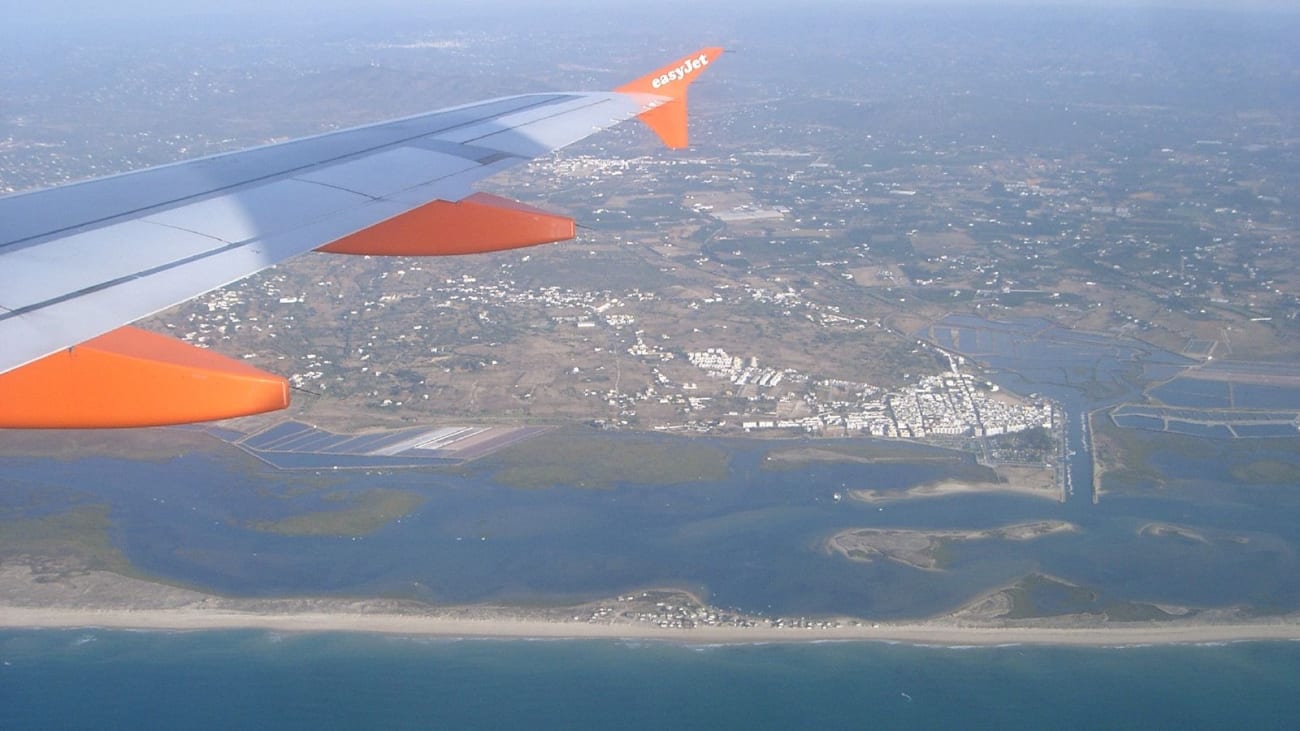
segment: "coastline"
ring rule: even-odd
[[[38,566],[19,561],[0,563],[0,628],[13,630],[98,628],[119,630],[192,631],[250,629],[292,633],[352,632],[417,637],[523,639],[627,639],[692,644],[738,644],[845,641],[868,641],[947,646],[986,646],[1016,644],[1075,646],[1118,646],[1300,640],[1300,617],[1289,615],[1266,621],[1246,621],[1231,610],[1211,610],[1195,621],[1112,623],[1088,614],[1026,620],[983,618],[971,612],[982,598],[950,615],[930,619],[880,622],[854,618],[772,618],[722,614],[685,591],[657,588],[612,599],[565,607],[437,606],[399,600],[322,598],[244,599],[224,597],[111,573],[48,563]]]
[[[987,646],[1021,644],[1069,646],[1124,646],[1166,644],[1202,644],[1247,641],[1300,641],[1300,624],[1293,622],[1070,627],[984,626],[929,621],[909,623],[863,623],[824,628],[776,627],[726,627],[666,628],[628,622],[592,623],[505,617],[476,618],[402,614],[309,612],[295,613],[259,613],[211,610],[198,611],[181,609],[104,610],[0,606],[0,627],[7,629],[65,629],[88,628],[169,631],[197,631],[251,629],[296,633],[350,632],[420,637],[506,639],[623,639],[664,641],[687,644],[743,644],[784,642],[868,641],[947,646]]]

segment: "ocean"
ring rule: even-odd
[[[0,729],[48,728],[325,729],[334,728],[433,729],[716,728],[844,729],[933,728],[1295,728],[1300,699],[1300,643],[1241,643],[1222,645],[1103,648],[1004,647],[946,648],[876,643],[775,644],[707,647],[614,641],[427,640],[352,634],[281,635],[257,631],[171,632],[73,631],[0,631]]]
[[[88,457],[64,459],[10,457],[0,460],[0,506],[13,516],[40,517],[87,505],[107,506],[109,539],[139,568],[162,578],[239,596],[384,594],[446,602],[560,603],[615,595],[631,587],[672,586],[696,590],[715,605],[771,616],[841,612],[876,618],[927,616],[1034,571],[1088,586],[1102,609],[1133,600],[1212,606],[1247,604],[1289,612],[1300,602],[1295,573],[1300,499],[1293,491],[1228,485],[1214,472],[1159,495],[1109,495],[1098,505],[976,494],[880,505],[833,499],[835,492],[856,487],[897,489],[943,477],[949,466],[926,463],[808,463],[773,471],[762,466],[768,443],[717,442],[731,450],[725,479],[678,485],[618,485],[603,489],[504,487],[486,463],[457,474],[422,470],[324,475],[277,472],[223,448],[152,460]],[[261,631],[167,632],[0,630],[0,729],[211,728],[783,728],[1293,728],[1300,708],[1300,642],[1115,648],[1005,647],[947,648],[863,642],[696,647],[657,642],[427,639],[351,634],[278,634]],[[850,527],[984,528],[1037,519],[1069,519],[1081,530],[1028,542],[967,541],[947,548],[945,572],[920,571],[896,562],[850,563],[824,551],[825,537]],[[250,525],[327,505],[330,491],[359,492],[375,486],[418,492],[427,500],[418,511],[361,538],[267,534]],[[1188,526],[1198,538],[1158,536],[1142,528],[1151,521]],[[1200,468],[1200,464],[1168,466],[1173,475]]]

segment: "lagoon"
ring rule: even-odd
[[[459,471],[429,469],[314,473],[278,471],[213,439],[208,447],[147,460],[103,456],[0,458],[0,504],[9,520],[60,511],[75,505],[108,505],[112,541],[140,572],[168,581],[237,596],[317,595],[402,597],[436,602],[552,605],[598,599],[652,586],[691,590],[717,606],[765,615],[846,615],[885,619],[915,618],[948,612],[981,594],[1039,572],[1084,586],[1103,599],[1211,607],[1247,604],[1278,612],[1300,608],[1294,545],[1300,537],[1300,497],[1259,486],[1225,486],[1232,476],[1152,458],[1164,470],[1189,488],[1109,496],[1097,505],[997,494],[969,494],[877,504],[839,498],[850,490],[902,491],[911,486],[972,474],[970,458],[926,447],[897,445],[908,461],[771,463],[769,451],[790,448],[790,441],[691,440],[722,451],[726,471],[701,480],[662,485],[619,481],[600,487],[509,487],[496,481],[509,462],[488,458]],[[845,529],[986,530],[1034,520],[1068,520],[1080,530],[1028,542],[1001,540],[962,542],[945,546],[939,571],[926,571],[894,561],[855,562],[826,550],[826,539]],[[339,510],[379,491],[417,495],[410,512],[361,535],[289,535],[265,530],[312,511]],[[1189,526],[1213,539],[1194,545],[1140,531],[1149,522]],[[682,438],[653,436],[672,449]]]

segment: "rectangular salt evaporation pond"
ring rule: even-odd
[[[309,424],[293,421],[288,421],[274,426],[248,437],[242,441],[242,446],[252,450],[260,450],[275,449],[280,443],[294,439],[315,431]]]
[[[352,454],[361,453],[392,454],[402,450],[388,448],[393,447],[400,447],[402,443],[409,440],[413,435],[417,435],[426,431],[423,427],[395,432],[384,432],[372,434],[353,436],[344,435],[340,441],[327,449],[317,450]]]
[[[1140,414],[1118,414],[1113,417],[1115,422],[1120,426],[1126,428],[1133,428],[1157,431],[1163,431],[1165,426],[1163,419],[1152,416]]]
[[[278,469],[305,470],[421,467],[452,465],[475,459],[548,430],[544,427],[421,426],[356,434],[338,434],[297,421],[287,421],[248,436],[230,432],[225,440]]]
[[[1169,419],[1166,426],[1169,432],[1194,436],[1216,438],[1230,438],[1234,435],[1227,426],[1222,424],[1205,424]]]
[[[339,435],[317,430],[313,430],[290,439],[281,440],[266,451],[289,452],[311,452],[316,453],[328,451],[346,441],[348,437],[344,435]]]
[[[303,452],[254,452],[255,456],[278,469],[285,470],[332,470],[430,467],[454,465],[464,461],[459,459],[405,455],[396,456],[359,455]]]

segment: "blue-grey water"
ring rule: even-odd
[[[749,728],[820,729],[957,728],[1149,729],[1294,728],[1300,704],[1300,643],[1276,643],[1120,648],[1052,648],[1017,646],[958,649],[863,643],[705,647],[610,641],[435,641],[358,635],[279,635],[260,632],[145,633],[94,630],[0,632],[0,729],[184,728],[189,729],[402,729]]]
[[[1049,573],[1097,591],[1099,606],[1120,599],[1214,607],[1251,604],[1272,612],[1300,607],[1295,546],[1300,538],[1300,495],[1282,485],[1237,485],[1214,454],[1153,453],[1149,459],[1177,488],[1108,496],[1099,504],[977,494],[879,505],[832,499],[848,488],[894,490],[944,477],[955,466],[937,463],[805,464],[782,470],[764,469],[769,442],[718,442],[732,458],[725,478],[703,483],[525,490],[498,485],[487,461],[459,474],[430,470],[325,473],[280,472],[214,440],[210,448],[152,461],[103,457],[0,459],[0,506],[9,517],[57,513],[79,504],[108,505],[114,543],[139,567],[161,577],[238,595],[381,594],[453,602],[552,602],[607,597],[638,586],[676,586],[697,590],[715,604],[772,615],[844,613],[883,618],[940,613],[1033,571]],[[1300,642],[1118,648],[938,648],[866,643],[692,647],[662,643],[413,639],[345,634],[283,635],[257,631],[176,633],[91,630],[0,632],[0,728],[655,728],[672,727],[857,728],[939,727],[1166,728],[1292,728],[1300,702]],[[848,527],[984,528],[1043,518],[1070,519],[1081,531],[1030,541],[972,541],[949,546],[945,572],[924,572],[895,562],[856,563],[824,551],[825,537]],[[415,513],[364,538],[292,537],[258,532],[250,524],[334,505],[324,495],[374,487],[417,491],[427,500]],[[1190,526],[1204,541],[1139,534],[1150,520]],[[1281,447],[1259,446],[1272,460],[1296,459]]]
[[[1141,389],[1145,379],[1169,378],[1194,362],[1187,358],[1140,341],[1114,338],[1108,335],[1071,330],[1044,319],[1024,317],[993,321],[979,316],[952,314],[925,329],[922,335],[947,350],[960,353],[981,363],[993,381],[1017,393],[1036,393],[1051,399],[1062,411],[1066,451],[1071,457],[1066,460],[1068,502],[1081,505],[1092,502],[1094,491],[1094,469],[1091,457],[1092,447],[1088,415],[1126,401],[1142,402]],[[1232,434],[1223,428],[1224,437]]]
[[[732,460],[725,479],[676,485],[621,485],[605,489],[556,488],[529,490],[501,486],[487,464],[456,474],[431,470],[317,473],[280,472],[214,440],[211,448],[158,462],[100,457],[61,459],[0,458],[0,505],[10,516],[58,512],[78,503],[108,505],[113,541],[139,569],[162,578],[239,596],[322,594],[395,596],[449,603],[483,602],[552,603],[592,600],[657,585],[695,590],[716,605],[769,615],[842,614],[880,618],[926,616],[951,610],[983,592],[1036,572],[1053,574],[1114,599],[1214,607],[1253,604],[1276,610],[1300,609],[1300,567],[1294,547],[1300,540],[1300,494],[1282,485],[1234,485],[1228,467],[1209,455],[1155,454],[1150,460],[1179,487],[1105,499],[1100,504],[987,494],[879,504],[833,499],[853,488],[892,490],[943,478],[954,466],[940,463],[812,463],[781,470],[763,468],[770,442],[720,441]],[[825,540],[836,532],[856,527],[982,529],[1040,519],[1067,519],[1081,530],[1030,541],[983,540],[952,543],[945,550],[945,572],[927,572],[893,561],[853,562],[825,550]],[[284,536],[253,529],[259,521],[339,506],[326,495],[392,487],[419,493],[427,500],[415,513],[360,537]],[[1202,542],[1141,534],[1140,528],[1153,520],[1187,526],[1207,539]],[[1297,456],[1280,450],[1271,457],[1294,462]]]

